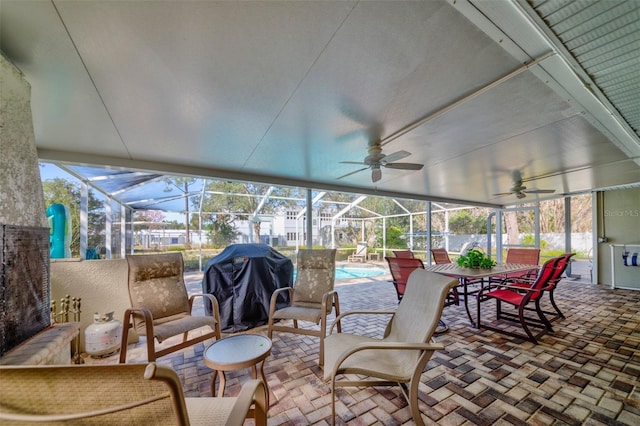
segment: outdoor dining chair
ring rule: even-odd
[[[449,290],[457,285],[457,280],[418,268],[412,272],[407,282],[405,294],[395,311],[349,311],[337,317],[325,341],[326,351],[326,363],[324,369],[324,379],[331,382],[331,411],[333,423],[335,424],[335,409],[336,387],[385,386],[399,385],[409,405],[414,422],[418,425],[424,425],[418,404],[418,387],[422,373],[434,351],[444,349],[443,345],[435,343],[432,339],[440,318]],[[391,315],[382,339],[341,332],[333,333],[335,325],[347,316],[356,314],[375,315]],[[347,375],[367,376],[366,380],[357,376],[354,381]]]
[[[462,293],[466,298],[471,294],[477,293],[477,290],[467,290],[469,294],[464,294],[466,288],[468,289],[470,285],[480,285],[484,282],[484,278],[468,279],[467,277],[466,282],[467,286],[465,287],[463,284],[463,279],[460,279],[460,291],[456,289],[456,305],[458,304],[459,294]],[[447,250],[444,248],[432,248],[430,250],[433,260],[435,264],[448,264],[452,263]]]
[[[555,302],[554,295],[554,291],[561,279],[571,260],[575,253],[567,253],[562,255],[561,255],[553,275],[550,279],[546,291],[549,295],[549,299],[551,304],[555,311],[553,312],[542,310],[543,314],[548,317],[549,321],[552,322],[560,318],[565,318],[564,314],[563,314]],[[517,281],[512,284],[514,288],[530,286],[530,281],[525,280],[523,281]]]
[[[435,264],[441,264],[452,263],[447,250],[444,248],[434,248],[430,249],[433,260]]]
[[[392,278],[392,282],[394,286],[399,301],[403,298],[405,291],[407,282],[412,272],[416,269],[425,269],[424,264],[421,259],[417,258],[393,257],[385,257],[389,267]],[[445,306],[454,305],[452,304],[458,305],[459,303],[458,289],[454,288],[448,293]]]
[[[537,344],[537,339],[547,332],[553,331],[551,324],[542,311],[540,305],[541,297],[545,291],[550,290],[551,282],[558,270],[557,266],[563,257],[554,257],[543,264],[535,280],[531,283],[527,282],[509,283],[500,284],[495,288],[486,287],[481,289],[477,298],[477,327],[488,329],[514,337],[522,338]],[[519,323],[526,334],[526,336],[505,329],[482,324],[481,309],[489,300],[494,300],[496,305],[496,320],[505,320]],[[525,311],[530,308],[532,303],[538,318],[525,316]],[[503,303],[514,306],[515,312],[502,311]],[[531,332],[530,327],[541,328],[540,332],[535,335]]]
[[[523,279],[529,279],[534,280],[537,274],[537,267],[539,265],[540,255],[540,249],[530,248],[522,248],[512,247],[507,250],[505,263],[531,265],[536,267],[530,271],[514,272],[499,276],[489,278],[490,283],[496,283],[517,282]]]
[[[405,292],[406,284],[411,273],[418,268],[424,269],[424,265],[421,259],[404,257],[385,257],[389,267],[392,278],[392,282],[396,291],[397,297],[400,302]]]
[[[410,250],[393,250],[395,257],[402,258],[413,258],[415,257],[413,252]]]

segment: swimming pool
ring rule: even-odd
[[[377,268],[354,267],[346,266],[338,266],[336,269],[335,279],[338,280],[342,279],[365,278],[373,277],[388,274],[388,271],[383,269]]]
[[[337,266],[336,269],[335,278],[336,280],[347,279],[362,278],[366,278],[384,275],[389,273],[388,270],[383,269],[374,267],[361,267],[341,266]],[[298,270],[294,270],[293,278],[295,279],[297,271]]]

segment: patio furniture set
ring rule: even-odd
[[[460,285],[450,290],[444,306],[457,305],[462,300],[470,322],[474,327],[488,329],[514,337],[523,338],[535,343],[540,336],[553,330],[551,322],[564,316],[554,301],[554,290],[568,266],[573,253],[569,253],[550,259],[539,268],[540,249],[510,248],[507,252],[507,257],[505,263],[484,269],[463,267],[451,262],[446,249],[430,249],[435,264],[425,268],[421,260],[413,257],[411,251],[394,251],[395,257],[386,257],[399,300],[402,299],[408,275],[416,268],[423,269],[458,279]],[[482,323],[481,318],[482,303],[494,299],[496,306],[496,319],[514,321],[520,324],[526,335],[523,335]],[[543,311],[539,302],[544,293],[549,294],[549,300],[555,312]],[[476,308],[476,318],[472,316],[469,305],[472,296],[475,296]],[[505,312],[502,308],[503,303],[513,305],[517,313]],[[535,311],[536,317],[525,316],[525,311]],[[441,320],[440,327],[443,332],[449,329]],[[542,329],[535,335],[531,332],[530,327]],[[552,316],[550,321],[546,315]]]
[[[125,416],[130,419],[153,415],[163,419],[175,419],[181,424],[211,421],[212,416],[222,416],[222,424],[242,424],[245,417],[254,417],[256,424],[265,424],[269,407],[269,392],[263,366],[271,351],[271,340],[274,331],[313,335],[320,339],[318,363],[331,387],[331,417],[335,423],[335,389],[339,387],[399,385],[409,405],[414,422],[421,426],[423,422],[418,406],[418,386],[423,370],[434,352],[445,348],[433,340],[444,307],[463,300],[470,320],[476,327],[495,329],[481,323],[480,304],[488,299],[497,300],[497,319],[513,317],[501,310],[501,302],[518,307],[517,318],[531,341],[537,341],[529,329],[532,320],[523,314],[531,301],[539,318],[536,325],[547,331],[552,329],[538,302],[545,291],[549,293],[558,318],[562,315],[553,301],[552,290],[572,255],[568,255],[546,261],[533,281],[519,275],[514,282],[511,274],[537,270],[537,265],[505,264],[488,271],[465,271],[450,262],[427,267],[408,250],[387,258],[400,303],[395,311],[362,311],[340,312],[338,293],[334,290],[335,250],[299,250],[298,271],[294,286],[278,289],[272,294],[266,336],[259,334],[237,334],[221,339],[218,306],[215,297],[205,294],[188,297],[183,278],[183,263],[181,254],[145,255],[126,256],[129,266],[129,286],[132,308],[125,312],[125,325],[131,321],[136,330],[146,338],[148,364],[126,364],[128,326],[124,327],[118,366],[81,365],[58,367],[2,367],[3,380],[13,380],[12,406],[0,405],[0,420],[24,421],[98,419],[104,423],[116,423]],[[156,358],[211,338],[216,339],[203,353],[203,362],[212,369],[211,398],[185,398],[178,378],[172,369],[155,365]],[[343,318],[356,314],[389,315],[389,321],[381,340],[341,331]],[[252,380],[244,383],[237,398],[225,397],[225,371],[250,368]],[[83,383],[64,397],[74,402],[61,402],[57,391],[51,396],[39,391],[36,398],[19,398],[34,389],[44,389],[48,386],[66,387]],[[102,386],[115,396],[92,401],[94,390],[85,389],[90,377],[98,377]],[[203,297],[210,305],[212,315],[192,316],[191,309],[195,297]],[[182,334],[182,342],[158,351],[154,343]],[[477,295],[477,320],[473,322],[467,301],[472,294]],[[206,325],[212,330],[189,340],[188,332]],[[277,309],[277,301],[284,291],[289,296],[290,306]],[[314,329],[298,327],[299,320],[320,325]],[[335,313],[335,322],[329,328],[326,316]],[[480,289],[471,290],[469,284],[480,282]],[[215,385],[217,376],[220,382],[216,398]],[[37,400],[38,409],[28,406]],[[283,323],[291,319],[291,327]],[[353,374],[361,376],[353,381]]]

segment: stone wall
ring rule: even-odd
[[[0,194],[0,224],[42,227],[48,226],[44,204],[44,200],[34,134],[30,102],[30,86],[20,73],[0,54]]]
[[[39,333],[50,325],[49,308],[49,246],[46,216],[30,104],[30,86],[19,71],[0,54],[0,223],[3,227],[0,244],[0,347],[0,356]]]

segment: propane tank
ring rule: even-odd
[[[120,321],[113,319],[114,312],[104,313],[100,314],[96,312],[93,316],[94,322],[85,329],[85,350],[87,354],[98,357],[105,356],[115,353],[119,349],[122,332],[122,324]]]

